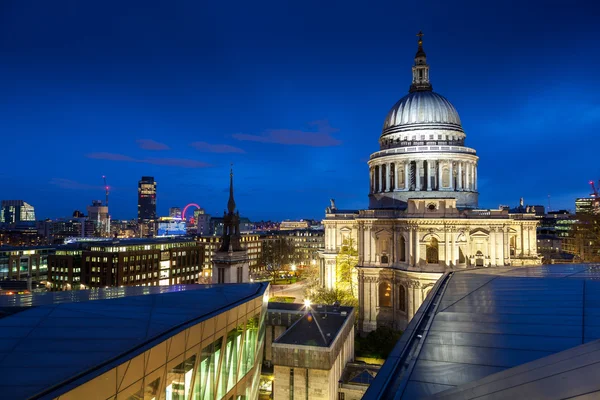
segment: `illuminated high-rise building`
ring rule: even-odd
[[[34,207],[27,203],[22,200],[4,200],[1,202],[0,217],[0,222],[10,224],[15,224],[20,222],[35,221],[35,214]]]
[[[169,209],[169,217],[174,218],[182,218],[181,208],[177,207],[172,207],[170,208]]]
[[[153,177],[145,176],[141,178],[138,184],[138,223],[147,223],[156,220],[156,182]]]

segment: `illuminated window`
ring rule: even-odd
[[[389,282],[381,282],[379,285],[379,307],[391,307],[392,303],[391,292],[392,294],[391,287],[391,286]]]

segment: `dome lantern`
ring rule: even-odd
[[[421,31],[416,35],[418,38],[418,50],[415,56],[415,63],[412,68],[413,78],[409,91],[411,93],[419,91],[432,91],[432,86],[429,80],[429,67],[426,61],[426,55],[422,47],[423,43],[422,36],[423,38],[423,33]]]

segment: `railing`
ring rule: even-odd
[[[368,218],[396,218],[406,214],[405,212],[400,210],[387,210],[369,209],[364,210],[359,210],[359,217]]]
[[[464,146],[464,140],[422,140],[418,141],[406,141],[392,142],[390,143],[384,142],[381,149],[389,149],[401,147],[420,146],[428,146],[432,145],[445,146]]]
[[[426,299],[418,310],[400,339],[388,357],[362,399],[367,400],[392,399],[401,397],[422,347],[424,336],[429,329],[438,306],[453,272],[449,272],[442,276],[437,282]]]
[[[392,148],[390,149],[381,150],[372,154],[370,160],[380,157],[397,154],[401,154],[423,152],[445,152],[464,153],[476,155],[476,151],[470,148],[461,146],[432,146],[427,145],[423,146],[403,147]]]

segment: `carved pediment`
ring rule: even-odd
[[[482,228],[476,228],[470,232],[470,236],[473,237],[488,237],[490,232],[489,231]]]
[[[381,229],[375,232],[375,237],[378,238],[390,238],[392,237],[392,233],[391,230],[387,229]]]

